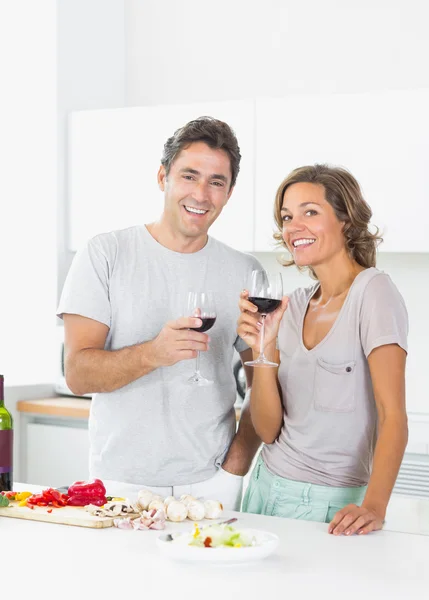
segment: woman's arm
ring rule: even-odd
[[[250,397],[250,413],[254,429],[261,440],[265,443],[269,444],[275,441],[279,434],[283,423],[283,408],[281,394],[277,375],[278,369],[271,367],[262,368],[255,367],[253,371],[253,379]],[[253,351],[254,358],[259,357],[260,339],[260,316],[255,305],[248,301],[248,291],[241,293],[239,305],[241,312],[238,324],[237,332]],[[279,353],[276,349],[276,340],[280,322],[287,307],[288,297],[283,297],[281,306],[265,318],[264,336],[265,344],[265,355],[269,361],[279,362]]]
[[[399,470],[408,439],[407,415],[405,405],[405,374],[406,352],[396,343],[375,348],[369,355],[368,360],[378,415],[378,437],[375,450],[372,472],[365,497],[361,507],[349,505],[337,513],[329,527],[330,533],[338,534],[367,533],[382,527],[387,507]]]
[[[363,505],[373,509],[381,514],[384,518],[386,510],[400,467],[408,440],[408,434],[407,417],[405,403],[405,374],[406,352],[397,345],[387,345],[375,349],[368,358],[378,415],[379,429],[373,464],[373,468]]]
[[[283,406],[281,393],[277,375],[278,369],[273,367],[269,368],[255,368],[250,398],[250,411],[252,422],[256,432],[262,441],[267,444],[271,444],[276,440],[280,433],[283,422]],[[272,342],[269,346],[265,346],[265,355],[268,360],[279,363],[279,353],[275,347],[275,342]],[[254,353],[254,359],[260,353]]]

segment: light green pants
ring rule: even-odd
[[[317,485],[295,481],[274,475],[267,469],[261,457],[259,457],[243,500],[242,511],[251,513],[329,523],[333,518],[336,512],[351,503],[361,505],[366,491],[366,486],[349,488],[350,487],[336,487]]]

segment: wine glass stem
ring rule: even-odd
[[[200,353],[201,352],[197,351],[196,362],[196,374],[199,374],[200,358]]]
[[[264,358],[264,337],[265,319],[266,315],[262,314],[261,316],[262,320],[262,326],[260,336],[260,358]]]

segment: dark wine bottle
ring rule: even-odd
[[[13,420],[11,415],[4,405],[4,379],[3,375],[0,375],[0,492],[5,491],[12,491],[13,483]]]

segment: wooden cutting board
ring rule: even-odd
[[[104,528],[113,526],[113,518],[109,517],[97,517],[89,514],[84,507],[77,507],[67,506],[62,508],[44,507],[36,507],[33,509],[24,506],[19,508],[18,502],[11,502],[8,507],[0,507],[0,517],[8,517],[59,524],[70,525],[93,528]],[[53,508],[51,513],[46,512],[49,508]]]

